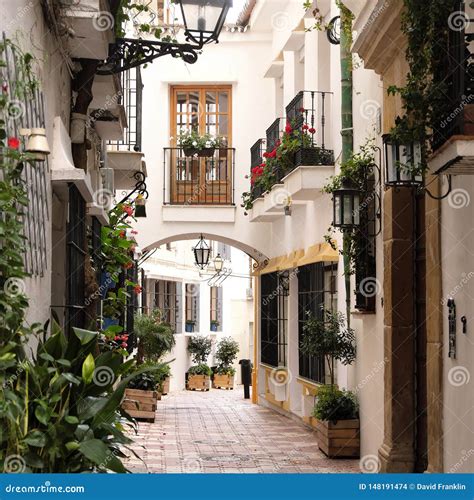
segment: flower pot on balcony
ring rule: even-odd
[[[197,153],[199,157],[211,157],[214,155],[215,149],[216,148],[205,148],[198,150]]]
[[[194,332],[194,328],[195,322],[186,322],[185,325],[185,332],[190,333]]]
[[[359,435],[360,423],[359,419],[341,420],[335,422],[324,420],[320,420],[312,418],[312,425],[316,430],[318,446],[329,458],[341,458],[345,457],[358,458],[360,455],[360,439]]]
[[[195,148],[183,147],[183,151],[185,156],[188,157],[192,157],[199,153],[198,152],[199,150]]]
[[[210,326],[210,330],[214,332],[217,332],[218,330],[219,323],[215,322],[211,322]]]
[[[155,419],[156,403],[158,399],[158,393],[155,391],[149,391],[126,388],[124,399],[121,406],[132,417],[141,420],[154,421]]]
[[[294,163],[296,168],[297,167],[302,165],[306,166],[327,165],[334,165],[334,158],[333,151],[325,149],[318,147],[302,147],[295,151]]]

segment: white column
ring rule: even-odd
[[[290,399],[290,410],[299,415],[301,414],[302,400],[301,385],[296,381],[299,374],[299,351],[298,347],[299,343],[298,334],[298,276],[296,270],[290,270],[288,309],[288,332],[287,355],[287,364],[290,375],[290,381],[288,394]]]
[[[283,87],[283,105],[284,107],[292,100],[296,93],[296,85],[295,64],[297,59],[297,53],[290,51],[284,51],[283,54],[284,64]]]
[[[318,30],[313,30],[305,33],[304,58],[304,90],[318,90],[319,67],[318,62]],[[309,19],[305,19],[305,28],[308,28],[314,24],[314,19]]]

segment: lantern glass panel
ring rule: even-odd
[[[335,194],[334,197],[334,223],[336,226],[340,226],[342,221],[341,220],[341,205],[340,194]]]
[[[343,199],[343,224],[346,225],[352,225],[352,211],[353,213],[352,193],[348,194],[344,194]]]
[[[223,24],[230,4],[229,0],[180,0],[184,21],[187,31],[197,38],[204,34],[204,42],[214,38],[217,39]]]
[[[353,221],[354,225],[359,225],[360,223],[360,199],[359,194],[355,194],[354,197],[353,216],[354,214]]]

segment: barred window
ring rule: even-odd
[[[177,283],[173,281],[159,280],[155,282],[154,295],[154,308],[161,310],[163,321],[169,323],[177,334],[180,332],[179,311],[179,305],[177,289]]]
[[[314,263],[299,268],[298,279],[298,292],[299,340],[301,340],[304,334],[303,327],[309,313],[319,319],[323,319],[323,309],[325,308],[333,311],[337,310],[337,263]],[[315,357],[309,356],[299,351],[299,375],[303,377],[319,383],[325,383],[325,366],[323,357]]]
[[[273,366],[286,366],[287,360],[288,310],[289,282],[289,274],[287,270],[283,272],[276,272],[262,275],[261,280],[261,362]]]
[[[217,323],[217,328],[216,326],[215,331],[222,331],[222,288],[220,287],[212,286],[210,289],[210,314],[211,330],[213,323]]]

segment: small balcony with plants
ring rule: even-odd
[[[196,129],[181,131],[174,146],[164,148],[163,182],[164,190],[164,219],[169,220],[190,220],[189,217],[199,220],[215,219],[216,221],[233,222],[235,217],[234,192],[235,148],[229,147],[226,137],[213,136],[209,133],[200,134]],[[181,210],[186,207],[193,207],[193,213]],[[213,210],[209,211],[210,206]]]
[[[140,68],[136,67],[119,73],[120,81],[119,90],[112,94],[108,94],[103,106],[96,110],[92,115],[95,119],[95,128],[104,131],[104,135],[107,140],[107,158],[105,168],[113,171],[114,189],[119,190],[132,190],[136,182],[135,176],[137,171],[146,176],[146,166],[142,149],[142,91],[143,87],[141,77]],[[98,86],[102,81],[113,77],[98,75],[98,81],[93,84]],[[125,118],[125,127],[122,127],[120,115]],[[117,74],[112,76],[117,78]],[[111,131],[115,128],[115,133]]]
[[[242,194],[242,206],[250,217],[250,221],[272,221],[288,212],[292,202],[303,203],[311,200],[320,193],[328,178],[334,174],[334,151],[328,147],[325,129],[326,121],[325,112],[331,93],[315,91],[300,91],[286,107],[286,116],[277,118],[266,130],[266,138],[258,140],[251,149],[250,190]]]

